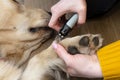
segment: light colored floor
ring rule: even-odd
[[[87,22],[83,25],[79,26],[79,27],[74,29],[71,33],[70,36],[74,36],[83,34],[88,33],[101,34],[104,39],[104,43],[103,41],[104,46],[115,41],[119,40],[120,38],[120,1],[119,4],[118,4],[110,11],[106,14],[100,17],[92,19],[87,20]],[[44,9],[48,11],[50,11],[50,7],[58,1],[59,0],[24,0],[24,4],[29,8],[40,8]],[[51,43],[49,41],[45,46]],[[79,78],[78,80],[80,80]]]

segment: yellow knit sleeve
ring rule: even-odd
[[[97,54],[100,62],[100,64],[102,71],[104,79],[105,80],[120,80],[120,40],[118,41],[117,41],[106,46],[99,50],[98,50]]]

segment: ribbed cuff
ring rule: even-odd
[[[120,40],[118,41],[117,41],[111,44],[106,46],[99,50],[98,50],[97,54],[100,62],[100,64],[102,71],[104,79],[105,80],[120,80]]]

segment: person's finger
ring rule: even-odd
[[[86,10],[84,8],[84,10],[78,13],[79,17],[78,22],[78,24],[82,24],[86,22]]]
[[[73,12],[77,12],[79,16],[78,23],[78,24],[82,24],[86,22],[86,18],[87,6],[85,1],[83,1],[82,4],[77,6],[78,7],[72,8]]]
[[[51,8],[52,16],[49,23],[49,26],[55,29],[55,30],[59,30],[60,27],[59,18],[67,12],[67,11],[66,7],[62,7],[63,3],[60,2],[62,1],[59,2]]]
[[[70,53],[69,55],[68,53],[61,45],[56,43],[57,42],[53,42],[53,44],[52,45],[55,50],[55,51],[61,59],[63,59],[67,64],[67,62],[71,57]]]
[[[55,13],[53,14],[52,15],[52,16],[50,20],[49,25],[50,27],[56,29],[54,30],[58,30],[59,26],[59,20],[58,22],[59,18],[59,14]]]
[[[50,22],[49,25],[50,27],[54,29],[58,32],[59,31],[61,27],[60,28],[61,24],[57,21],[55,25],[54,23],[52,27],[51,26]]]

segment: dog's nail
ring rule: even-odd
[[[56,49],[57,47],[57,43],[54,41],[52,44],[53,48]]]

